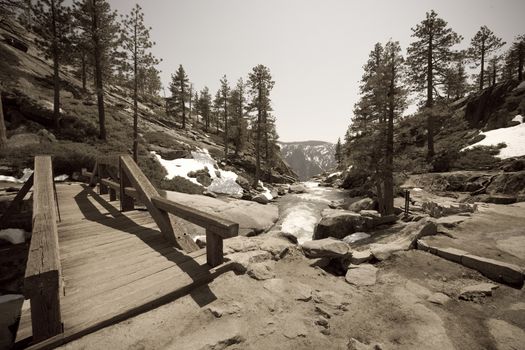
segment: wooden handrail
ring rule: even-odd
[[[236,236],[238,234],[239,224],[199,210],[175,202],[168,199],[158,196],[152,198],[153,204],[159,209],[168,212],[177,216],[194,224],[210,230],[224,238],[228,238]]]
[[[54,193],[52,165],[50,156],[36,156],[34,161],[33,188],[33,223],[32,235],[29,250],[24,282],[25,295],[30,299],[33,334],[34,341],[42,340],[63,332],[60,309],[60,291],[62,286],[61,277],[61,265],[59,256],[58,235],[55,199]]]

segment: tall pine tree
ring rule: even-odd
[[[248,79],[249,92],[252,98],[250,104],[251,109],[257,111],[255,148],[256,154],[256,167],[254,179],[254,187],[257,187],[261,174],[261,145],[263,137],[264,122],[268,112],[270,109],[270,93],[274,85],[269,68],[263,65],[256,65],[249,74]]]
[[[486,26],[482,26],[472,39],[470,47],[468,51],[469,55],[476,67],[480,67],[480,71],[477,77],[479,85],[479,90],[483,89],[485,81],[485,62],[490,54],[500,49],[505,43],[502,39],[498,37]]]
[[[39,47],[44,53],[45,57],[53,60],[53,80],[54,92],[53,115],[53,121],[55,128],[59,128],[60,110],[60,65],[63,63],[70,48],[71,26],[71,10],[63,4],[64,0],[39,0],[34,8],[35,18],[35,23],[34,28],[41,38],[37,39],[36,42]]]
[[[133,78],[133,157],[136,162],[138,161],[138,104],[139,74],[141,69],[146,70],[160,62],[148,51],[155,43],[151,41],[149,32],[151,28],[147,28],[144,23],[144,15],[140,6],[136,4],[129,14],[124,17],[122,21],[122,46],[124,50],[126,62],[126,66],[131,71]]]
[[[186,128],[186,101],[188,100],[189,92],[189,80],[184,69],[182,65],[180,65],[175,75],[172,75],[172,80],[170,86],[170,90],[172,94],[172,98],[174,107],[176,114],[181,116],[181,128],[184,129]]]
[[[197,113],[203,118],[203,122],[205,126],[205,131],[208,132],[210,126],[211,110],[212,101],[211,100],[211,96],[208,87],[204,87],[201,91],[198,99],[196,105]]]
[[[426,18],[412,29],[412,37],[416,38],[416,41],[412,42],[407,50],[407,64],[409,68],[410,81],[412,82],[414,90],[418,92],[426,91],[426,100],[424,105],[427,109],[427,158],[430,162],[435,154],[434,145],[434,125],[433,114],[430,109],[434,106],[434,95],[440,81],[443,81],[444,76],[450,63],[453,59],[455,54],[452,47],[461,41],[462,37],[455,33],[448,25],[446,21],[438,17],[437,13],[432,10],[426,13]]]
[[[247,137],[246,102],[246,98],[245,94],[246,88],[245,83],[241,77],[237,82],[237,83],[234,89],[232,89],[230,97],[230,108],[232,116],[232,137],[235,148],[235,155],[239,155],[245,146]]]
[[[219,103],[221,111],[222,109],[224,130],[223,129],[224,136],[224,140],[225,160],[229,159],[228,158],[228,154],[229,150],[228,146],[229,142],[229,125],[228,121],[229,117],[229,102],[231,89],[230,89],[228,81],[225,74],[220,80]]]

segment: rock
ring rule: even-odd
[[[211,185],[212,184],[212,180],[209,174],[198,174],[196,178],[197,182],[199,182],[202,186],[207,187]]]
[[[442,225],[443,227],[451,229],[456,227],[458,225],[464,221],[468,219],[468,217],[457,215],[453,215],[451,216],[441,217],[439,218],[435,221],[437,225]]]
[[[372,210],[376,207],[376,202],[370,198],[364,198],[351,204],[348,209],[355,212],[359,212],[362,210]]]
[[[469,253],[462,250],[453,248],[444,248],[432,247],[432,252],[437,255],[447,260],[452,261],[458,263],[462,263],[462,258]]]
[[[396,252],[401,251],[408,249],[406,245],[394,242],[390,243],[380,244],[372,244],[370,247],[373,257],[380,261],[387,260],[390,256]]]
[[[4,229],[0,230],[0,240],[4,240],[11,243],[12,244],[20,244],[25,242],[26,234],[24,230],[20,229],[12,228],[7,228],[9,229]]]
[[[205,196],[211,197],[212,198],[216,198],[218,197],[217,194],[216,194],[213,192],[205,190],[202,194]]]
[[[352,285],[361,286],[370,286],[376,284],[377,274],[378,269],[374,266],[370,264],[362,264],[360,265],[351,265],[348,270],[345,276],[346,281]]]
[[[265,280],[270,279],[275,277],[274,268],[274,264],[273,262],[265,261],[267,262],[255,263],[251,264],[248,266],[247,273],[249,276],[257,280]]]
[[[347,236],[342,239],[344,243],[351,244],[360,240],[365,239],[370,237],[370,235],[364,232],[357,232]]]
[[[370,261],[373,257],[372,253],[368,248],[367,250],[359,251],[354,251],[352,252],[352,256],[350,260],[351,264],[356,265],[357,265]]]
[[[263,194],[259,194],[252,198],[252,201],[256,202],[260,204],[267,204],[269,203],[269,199]]]
[[[206,247],[206,236],[198,236],[195,241],[198,247],[201,248],[201,249]]]
[[[322,214],[324,216],[316,226],[314,232],[314,239],[320,239],[328,237],[332,237],[341,239],[352,233],[363,230],[365,220],[362,216],[356,213],[343,210],[325,209]]]
[[[521,288],[524,283],[524,277],[523,270],[518,266],[491,259],[489,259],[469,254],[462,257],[461,261],[464,266],[474,269],[478,271],[487,277],[495,281],[508,284],[509,285]]]
[[[255,251],[244,252],[240,252],[227,255],[228,259],[236,263],[236,269],[242,273],[247,272],[251,264],[263,262],[272,259],[271,253],[265,251],[259,250],[253,250]]]
[[[30,145],[39,144],[41,139],[39,135],[31,133],[22,133],[20,134],[16,134],[11,136],[7,141],[7,146],[10,148],[15,148],[24,147]]]
[[[381,350],[383,349],[382,345],[378,343],[370,344],[366,344],[361,342],[354,338],[351,338],[347,345],[347,350]]]
[[[427,298],[427,302],[428,301],[435,304],[442,305],[446,304],[447,302],[451,300],[451,298],[444,294],[439,292],[438,292],[431,295]]]
[[[269,236],[265,236],[258,245],[259,249],[269,252],[275,260],[279,260],[283,258],[287,254],[289,250],[293,245],[288,240]]]
[[[326,239],[314,240],[303,243],[301,247],[306,257],[311,258],[335,258],[348,257],[351,253],[349,245],[342,241],[331,238],[324,238]]]
[[[272,198],[277,198],[279,195],[277,191],[278,190],[273,189],[270,191],[270,196],[271,194]]]
[[[297,237],[292,234],[288,232],[279,232],[279,235],[283,237],[289,241],[294,244],[298,244],[298,240]]]
[[[329,328],[329,324],[328,320],[324,317],[323,316],[319,316],[314,322],[314,324],[315,324],[322,327],[326,329]]]
[[[483,200],[483,201],[487,203],[501,204],[505,205],[508,204],[512,204],[517,202],[517,198],[516,196],[506,195],[490,195]]]
[[[284,196],[288,191],[288,189],[283,187],[279,187],[277,191],[277,194],[280,196]]]
[[[37,133],[37,135],[41,137],[41,141],[48,142],[57,142],[56,136],[52,133],[50,132],[46,129],[40,129]]]
[[[361,216],[365,216],[373,218],[380,218],[381,216],[379,212],[375,210],[362,210],[359,212]]]
[[[247,191],[249,191],[251,188],[250,182],[244,177],[240,175],[238,175],[236,181],[237,184],[242,188]]]
[[[289,193],[293,193],[297,194],[304,193],[307,191],[305,186],[300,184],[294,184],[296,185],[291,185],[289,188]]]
[[[465,287],[460,290],[459,298],[465,300],[474,300],[480,297],[492,296],[492,291],[498,287],[497,285],[489,283],[481,283],[479,284],[473,285]]]
[[[422,205],[422,210],[427,213],[434,218],[440,218],[444,216],[453,215],[463,213],[474,213],[477,209],[477,205],[475,204],[460,203],[456,205],[450,205],[440,204],[433,202],[424,202]]]
[[[492,318],[484,322],[490,333],[490,334],[495,341],[494,347],[495,349],[506,350],[523,349],[523,345],[525,344],[525,331],[522,326],[518,325],[514,325],[510,323],[503,320]]]

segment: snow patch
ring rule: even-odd
[[[520,115],[518,115],[516,116],[511,120],[515,122],[516,122],[516,121],[521,123],[525,122],[523,121],[524,117]]]
[[[16,178],[12,176],[0,175],[0,181],[4,182],[19,183],[25,183],[29,178],[33,172],[34,171],[28,168],[25,168],[23,171],[23,176],[19,179]]]
[[[259,186],[261,186],[263,190],[263,192],[261,192],[261,196],[262,194],[266,199],[270,200],[269,201],[273,199],[273,195],[272,197],[270,190],[264,186],[263,182],[259,180]]]
[[[9,228],[7,229],[0,230],[0,239],[2,239],[11,243],[12,244],[17,244],[24,243],[26,235],[25,231],[20,229]]]
[[[188,176],[188,172],[207,169],[212,180],[211,185],[207,187],[208,191],[237,196],[242,195],[243,191],[241,186],[236,183],[237,178],[237,174],[232,171],[221,170],[217,165],[216,161],[212,158],[207,149],[203,149],[198,151],[191,151],[192,158],[180,158],[172,160],[168,160],[164,159],[154,151],[151,152],[157,159],[167,172],[166,179],[172,179],[176,176],[182,177],[194,183],[202,186],[196,179]],[[221,175],[217,176],[216,170]]]
[[[356,232],[345,237],[344,240],[347,243],[353,243],[363,239],[369,238],[370,236],[370,235],[364,232]]]
[[[467,150],[477,146],[495,146],[501,143],[505,143],[507,147],[500,149],[500,154],[496,156],[503,159],[525,155],[525,122],[515,126],[487,131],[480,134],[485,135],[484,139],[461,150]]]

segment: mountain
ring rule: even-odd
[[[302,141],[300,142],[280,142],[281,152],[283,158],[298,175],[301,180],[305,180],[313,176],[334,168],[336,166],[335,155],[335,144],[322,141]]]

